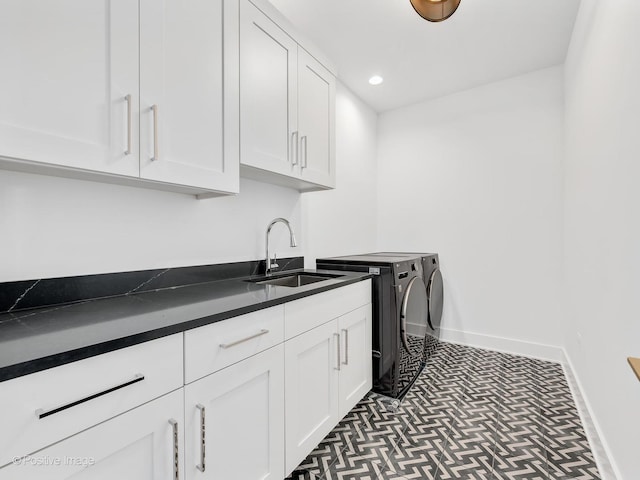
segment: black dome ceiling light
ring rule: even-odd
[[[462,0],[410,0],[411,4],[417,13],[423,18],[432,22],[439,22],[447,19],[454,14]]]

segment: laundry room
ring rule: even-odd
[[[0,9],[0,367],[0,479],[124,478],[257,480],[568,479],[634,480],[640,477],[640,337],[639,169],[640,95],[640,6],[631,0],[574,0],[530,2],[499,0],[199,0],[1,0]]]

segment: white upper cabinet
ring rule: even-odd
[[[176,0],[141,0],[140,43],[140,176],[145,179],[200,187],[204,189],[231,192],[238,192],[238,165],[231,151],[225,156],[225,126],[236,132],[228,137],[229,142],[237,141],[237,105],[233,105],[233,84],[237,82],[237,57],[237,0],[194,0],[187,2]],[[228,89],[223,92],[225,70],[228,76]],[[225,97],[230,111],[225,113]],[[225,13],[230,21],[225,23]],[[224,70],[225,61],[230,66]]]
[[[105,3],[82,0],[60,0],[43,2],[36,0],[3,0],[0,6],[0,63],[2,70],[0,77],[0,156],[18,160],[51,164],[122,175],[138,176],[139,171],[136,140],[138,100],[138,3],[130,0],[114,0]]]
[[[7,0],[0,3],[0,64],[4,73],[0,77],[0,167],[206,195],[238,192],[239,180],[239,0],[112,0],[105,2],[78,0]]]
[[[335,125],[335,95],[336,81],[334,76],[305,50],[298,48],[298,123],[300,139],[300,160],[301,178],[309,182],[327,186],[335,187]]]
[[[293,187],[304,191],[331,188],[335,187],[335,76],[296,42],[289,26],[283,27],[284,20],[279,18],[276,23],[252,2],[241,0],[240,37],[240,117],[241,145],[240,160],[243,176]],[[275,17],[277,13],[261,2],[256,2]]]
[[[297,72],[297,44],[274,23],[250,3],[243,1],[241,5],[240,81],[241,155],[243,164],[284,175],[295,175],[297,122],[297,98],[296,94]]]
[[[182,192],[206,196],[239,192],[240,165],[245,176],[309,191],[335,187],[335,76],[327,62],[304,42],[291,26],[267,0],[113,0],[104,3],[82,0],[3,0],[0,5],[0,162],[2,168]]]

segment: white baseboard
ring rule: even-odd
[[[565,360],[564,350],[560,347],[552,346],[519,340],[449,329],[441,329],[441,339],[444,341],[493,350],[541,359],[561,363]]]
[[[602,480],[616,480],[621,478],[615,465],[611,461],[610,449],[600,434],[601,430],[592,412],[588,399],[585,395],[579,379],[568,356],[562,347],[541,344],[513,339],[450,329],[441,329],[441,340],[448,342],[531,357],[563,364],[562,365],[569,385],[597,465],[601,476]]]
[[[601,476],[602,480],[616,480],[622,478],[618,469],[612,459],[608,445],[601,434],[601,430],[596,418],[592,413],[592,409],[588,399],[584,394],[584,390],[576,373],[570,358],[563,348],[563,365],[566,377],[572,392],[577,407],[598,468]]]

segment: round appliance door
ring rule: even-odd
[[[401,310],[401,337],[403,345],[407,352],[412,356],[416,357],[424,355],[424,341],[428,318],[428,304],[425,284],[420,276],[416,276],[410,280],[407,286],[405,294],[403,298]]]
[[[443,278],[440,269],[435,269],[432,273],[429,280],[427,288],[428,306],[429,311],[428,320],[430,328],[435,331],[440,328],[443,308]]]

